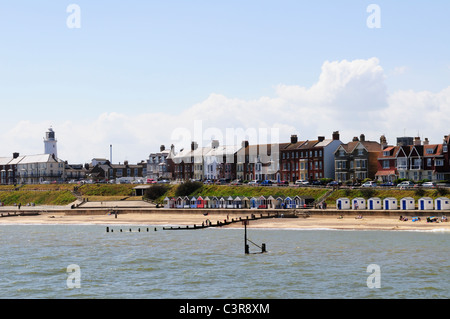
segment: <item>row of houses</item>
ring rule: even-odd
[[[378,197],[368,198],[367,202],[364,198],[354,198],[351,200],[348,198],[340,198],[336,200],[336,208],[339,210],[346,210],[351,209],[358,210],[364,209],[373,210],[398,210],[396,209],[405,210],[412,210],[416,209],[416,203],[413,197],[405,197],[400,199],[400,201],[393,197],[387,197],[382,200]],[[450,209],[450,200],[446,197],[440,197],[433,200],[431,197],[421,197],[417,203],[417,209],[422,210],[446,210]]]
[[[296,180],[315,181],[326,178],[342,182],[360,182],[366,179],[377,180],[384,182],[400,179],[440,181],[450,180],[450,164],[449,151],[450,137],[445,135],[441,144],[430,144],[427,138],[423,141],[418,137],[398,137],[396,145],[388,145],[384,135],[377,141],[366,140],[364,133],[344,144],[340,139],[339,131],[335,131],[329,139],[322,136],[312,140],[299,140],[297,135],[292,135],[288,143],[264,144],[250,145],[246,140],[239,146],[220,146],[218,141],[213,140],[207,147],[198,147],[197,142],[192,142],[190,149],[183,149],[176,153],[173,144],[169,151],[162,146],[160,152],[151,154],[147,163],[147,173],[149,178],[179,180],[233,179],[246,180],[267,180],[295,182]]]
[[[305,208],[315,200],[308,197],[299,196],[289,197],[284,197],[260,196],[256,197],[234,196],[229,196],[219,197],[213,196],[209,197],[197,196],[190,197],[186,196],[181,196],[177,197],[166,197],[164,200],[164,208],[181,208],[185,209],[190,208],[213,208],[236,209],[240,209],[244,208],[249,209],[280,209]]]

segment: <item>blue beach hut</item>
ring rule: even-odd
[[[383,206],[385,210],[397,210],[398,208],[398,203],[396,198],[392,197],[388,197],[383,200]]]
[[[446,197],[440,197],[435,199],[435,209],[438,210],[449,210],[450,208],[450,200]]]

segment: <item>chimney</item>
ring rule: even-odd
[[[429,145],[429,141],[428,138],[425,138],[423,144],[424,145]]]
[[[320,142],[324,141],[325,137],[323,136],[318,136],[318,138],[319,142]]]
[[[219,147],[219,141],[217,140],[212,140],[211,145],[212,148],[216,148]]]
[[[363,142],[365,141],[365,136],[366,135],[362,134],[360,136],[360,141]]]
[[[333,140],[339,140],[340,138],[340,136],[339,131],[334,131],[332,136]]]
[[[196,150],[198,148],[198,144],[197,143],[193,141],[192,143],[191,141],[191,151]]]
[[[241,145],[244,149],[245,148],[249,145],[249,142],[247,141],[242,141]]]
[[[163,152],[165,150],[165,146],[163,145],[161,145],[160,148],[160,152]]]
[[[420,145],[421,145],[421,142],[420,137],[415,137],[414,140],[414,145],[417,145],[415,146]]]
[[[358,137],[354,136],[356,137],[353,137],[352,142],[354,142],[359,141]]]
[[[19,153],[18,152],[14,152],[13,154],[13,158],[15,159],[19,157]]]
[[[387,141],[385,136],[383,134],[380,138],[381,149],[383,150],[384,149],[387,147]]]
[[[298,140],[297,135],[291,135],[291,139],[289,140],[291,140],[291,144],[293,144],[297,143]]]

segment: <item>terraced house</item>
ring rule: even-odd
[[[335,163],[335,181],[345,182],[350,181],[354,183],[356,182],[360,182],[367,178],[374,179],[378,169],[378,158],[381,151],[381,144],[375,141],[367,141],[364,134],[361,134],[360,137],[354,137],[352,141],[348,143],[340,145],[334,153]]]
[[[384,181],[392,181],[398,178],[405,179],[409,179],[415,181],[420,181],[425,179],[436,182],[450,180],[449,145],[449,136],[445,135],[442,144],[430,144],[427,138],[422,142],[420,137],[403,137],[397,138],[397,146],[385,146],[378,159],[378,171],[376,175],[379,180]]]
[[[323,178],[335,178],[334,153],[338,146],[341,144],[339,131],[334,131],[331,139],[327,139],[323,136],[319,136],[316,140],[312,140],[298,141],[297,135],[292,135],[290,143],[284,144],[280,144],[280,178],[286,181],[293,182],[298,179],[312,181],[319,180]]]

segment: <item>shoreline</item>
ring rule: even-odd
[[[207,220],[213,222],[242,218],[254,213],[256,215],[268,213],[263,211],[250,211],[245,214],[233,212],[210,211],[207,216],[203,215],[204,211],[178,212],[168,210],[145,212],[147,211],[120,213],[116,215],[104,209],[92,214],[75,214],[72,210],[69,214],[63,210],[42,210],[39,215],[9,216],[0,218],[0,226],[9,225],[102,225],[106,226],[129,225],[141,226],[145,225],[158,227],[169,226],[187,226],[200,225]],[[364,230],[429,231],[450,231],[450,222],[427,223],[425,216],[419,221],[412,222],[410,211],[408,215],[403,211],[397,211],[395,217],[389,214],[368,216],[366,211],[357,211],[352,214],[348,213],[341,218],[336,213],[324,214],[319,212],[306,217],[300,216],[296,218],[286,217],[278,217],[250,220],[248,228],[261,229],[319,229],[342,230]],[[241,221],[216,228],[244,228]],[[399,221],[399,215],[409,216],[407,221]],[[360,214],[364,216],[360,219],[355,217]],[[437,216],[441,217],[445,212],[440,212]]]

